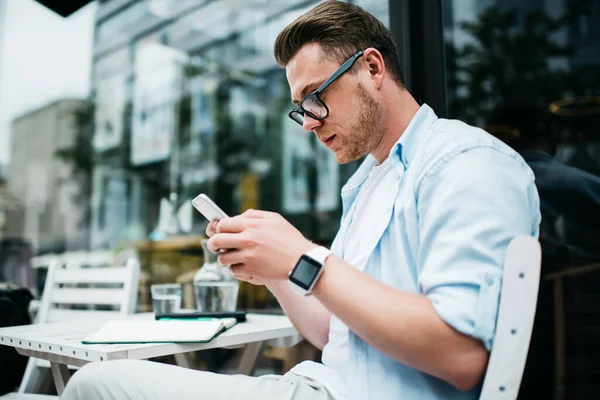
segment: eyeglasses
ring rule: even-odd
[[[304,125],[304,115],[306,114],[312,118],[318,120],[323,120],[328,116],[329,110],[327,106],[320,96],[323,91],[337,79],[351,68],[358,58],[362,56],[365,51],[361,50],[356,53],[340,66],[319,88],[302,99],[299,106],[290,111],[289,117],[300,125]]]

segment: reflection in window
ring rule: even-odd
[[[274,39],[283,28],[319,2],[300,0],[272,1],[138,0],[126,8],[101,18],[98,24],[93,78],[94,98],[94,171],[90,241],[93,248],[118,248],[130,245],[148,252],[148,238],[169,248],[191,244],[189,262],[167,260],[161,274],[149,269],[150,279],[172,281],[189,270],[199,268],[194,246],[205,232],[206,220],[189,206],[191,198],[205,192],[231,216],[251,207],[280,212],[311,239],[329,245],[337,230],[341,211],[339,189],[357,167],[357,163],[339,166],[330,152],[287,117],[291,102],[285,71],[276,64],[273,54]],[[360,4],[388,23],[388,2],[361,0]]]
[[[600,171],[600,163],[589,154],[594,143],[600,139],[594,126],[600,115],[600,51],[591,56],[587,45],[583,45],[572,32],[583,18],[591,18],[592,2],[583,0],[552,8],[536,7],[527,1],[510,7],[504,3],[493,3],[479,10],[475,2],[450,2],[447,11],[447,27],[446,31],[449,74],[448,78],[451,116],[485,128],[519,151],[545,151],[554,163],[565,164],[564,171],[575,171],[566,167],[577,168],[596,176]],[[597,195],[595,179],[588,179],[579,193],[562,191],[555,186],[552,191],[539,189],[542,200],[542,211],[546,217],[544,227],[550,230],[548,236],[552,245],[572,250],[570,263],[580,263],[600,260],[600,255],[580,238],[567,234],[565,229],[558,229],[550,219],[565,226],[574,224],[580,228],[593,223],[600,212],[600,199]],[[543,184],[544,175],[541,171],[536,175],[539,186]]]
[[[444,2],[444,34],[446,41],[446,67],[450,116],[484,128],[520,153],[535,175],[542,216],[540,234],[543,256],[538,308],[520,398],[594,398],[599,391],[597,360],[600,349],[600,303],[597,296],[600,285],[597,264],[600,260],[600,137],[597,127],[600,121],[600,2],[591,0],[523,1],[457,1]],[[562,273],[576,275],[561,279]]]
[[[143,19],[151,16],[149,8],[149,3],[146,1],[137,1],[132,4],[114,16],[109,18],[98,25],[96,43],[103,43],[112,42],[128,35],[128,31]]]
[[[229,1],[199,3],[189,8],[168,25],[147,33],[132,43],[134,61],[123,68],[117,65],[127,53],[122,50],[100,58],[96,66],[96,109],[95,142],[100,164],[123,169],[123,173],[137,178],[143,188],[132,192],[132,196],[145,196],[130,201],[139,205],[139,210],[153,210],[166,199],[174,210],[200,192],[208,192],[228,213],[235,214],[249,207],[269,209],[286,213],[304,231],[326,241],[331,239],[338,221],[340,173],[357,166],[351,165],[340,169],[327,151],[298,127],[288,127],[287,115],[290,99],[284,72],[275,62],[272,47],[277,34],[296,17],[314,6],[301,1],[277,2],[253,1],[232,7]],[[175,233],[202,233],[205,222],[197,213],[186,216],[193,220],[191,232],[171,232],[156,219],[160,213],[132,210],[133,224],[150,227],[146,234],[156,238]],[[123,22],[120,13],[101,23],[101,27],[126,25],[147,11],[142,1],[123,11]],[[364,6],[386,19],[387,5],[365,2]],[[295,178],[288,174],[287,155],[289,150],[302,152],[290,156]],[[292,196],[287,181],[295,182]],[[113,40],[101,34],[98,42]],[[169,38],[161,44],[160,37],[165,35]],[[143,189],[146,184],[152,185],[152,190]],[[130,89],[128,74],[133,76]]]

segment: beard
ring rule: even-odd
[[[366,90],[361,84],[358,84],[358,97],[361,103],[356,120],[348,131],[348,135],[343,137],[343,141],[340,150],[335,153],[336,161],[340,164],[345,164],[359,159],[377,148],[381,141],[384,133],[384,130],[381,124],[381,108],[379,104]]]

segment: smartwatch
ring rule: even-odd
[[[326,259],[333,253],[327,248],[321,246],[313,249],[302,255],[294,268],[289,274],[288,280],[292,290],[301,295],[305,296],[310,295],[313,287],[322,273]]]

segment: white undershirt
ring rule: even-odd
[[[297,374],[314,379],[324,384],[329,390],[333,392],[336,399],[344,399],[348,397],[346,391],[346,368],[348,360],[348,327],[336,317],[332,316],[330,323],[329,339],[322,352],[322,364],[309,361],[305,361],[295,366],[291,371]],[[375,198],[379,186],[386,183],[386,178],[392,169],[388,158],[382,164],[374,166],[367,179],[363,184],[357,197],[352,221],[345,238],[344,249],[344,261],[362,271],[370,255],[370,251],[361,246],[363,226],[379,218],[380,207],[378,207]]]

